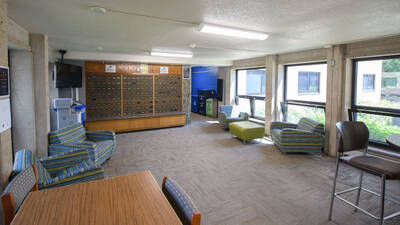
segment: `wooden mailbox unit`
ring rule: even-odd
[[[97,62],[87,61],[85,64],[85,92],[87,109],[86,112],[86,125],[89,130],[112,130],[119,132],[149,129],[168,127],[181,126],[185,125],[185,115],[182,109],[182,66],[178,65],[164,65],[131,63]]]

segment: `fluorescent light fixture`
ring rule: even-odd
[[[235,28],[216,25],[208,24],[200,24],[199,29],[200,32],[203,32],[217,34],[221,35],[238,37],[252,39],[260,40],[264,40],[270,36],[266,33],[254,31],[246,30]]]
[[[171,53],[165,52],[151,51],[151,55],[154,56],[158,56],[175,57],[192,58],[193,56],[193,54],[191,53]]]
[[[103,7],[99,6],[93,6],[91,7],[90,8],[90,9],[93,13],[98,14],[105,14],[107,10]]]

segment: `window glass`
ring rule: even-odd
[[[286,85],[285,89],[286,93],[286,100],[292,100],[323,103],[326,102],[326,87],[327,67],[327,63],[318,63],[320,64],[297,65],[291,65],[286,67]]]
[[[368,60],[356,61],[356,69],[355,73],[357,86],[356,89],[355,104],[361,106],[368,106],[382,108],[393,108],[400,109],[400,58],[392,58],[390,59],[382,59]]]
[[[237,94],[239,95],[256,96],[265,97],[265,93],[266,79],[265,81],[266,71],[265,68],[263,68],[259,69],[237,70],[237,86],[238,84],[237,90]]]
[[[298,122],[302,117],[306,117],[308,118],[322,123],[325,124],[325,112],[323,108],[311,107],[303,106],[288,104],[287,107],[287,121],[293,123],[298,123]]]
[[[386,143],[386,137],[392,134],[399,134],[400,132],[400,119],[399,117],[395,117],[379,115],[367,113],[356,113],[356,115],[357,121],[361,121],[365,123],[369,130],[371,140],[382,142]]]
[[[255,102],[254,117],[261,118],[265,118],[265,101],[263,100],[255,100]]]

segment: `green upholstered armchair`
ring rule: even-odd
[[[72,151],[68,153],[58,155],[39,159],[28,149],[23,149],[16,152],[13,170],[13,175],[19,174],[22,171],[32,165],[35,165],[37,169],[38,179],[38,185],[40,190],[41,189],[62,186],[70,184],[93,180],[102,179],[104,178],[104,171],[102,167],[89,159],[88,151],[84,150],[76,151]]]
[[[271,138],[275,145],[283,152],[316,152],[320,153],[324,145],[324,125],[316,121],[306,118],[301,118],[298,124],[289,123],[281,122],[272,122],[270,128],[270,132]]]
[[[68,152],[72,150],[88,150],[90,159],[95,163],[100,165],[101,164],[111,157],[114,152],[116,143],[116,139],[114,131],[86,131],[84,127],[79,123],[77,123],[61,129],[50,132],[49,137],[49,145],[48,149],[49,153],[49,156],[54,156]]]
[[[239,117],[231,117],[232,115],[233,106],[227,105],[221,105],[220,107],[218,116],[219,122],[224,130],[230,129],[229,128],[229,123],[231,122],[244,121],[249,119],[249,115],[248,114],[244,112],[240,112]]]

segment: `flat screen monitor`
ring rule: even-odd
[[[82,67],[74,65],[62,63],[57,63],[56,84],[56,88],[73,88],[78,87],[78,88],[82,87]]]

